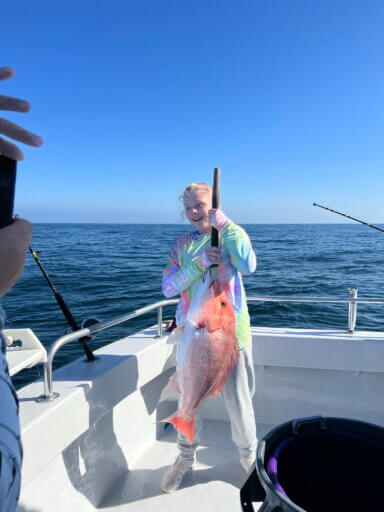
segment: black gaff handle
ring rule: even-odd
[[[0,155],[0,228],[3,228],[11,224],[13,220],[13,211],[15,191],[16,173],[17,162],[14,160],[9,158],[4,155]]]
[[[220,169],[215,167],[214,172],[213,188],[212,197],[212,209],[216,209],[220,207]],[[212,227],[211,232],[211,247],[218,247],[218,230]]]
[[[220,207],[220,168],[214,168],[213,190],[212,193],[212,209],[216,209]],[[219,234],[217,229],[211,227],[211,247],[219,247]],[[217,267],[217,264],[212,264],[211,267]]]

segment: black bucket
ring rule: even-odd
[[[264,502],[258,512],[323,512],[384,511],[384,428],[364,422],[340,418],[311,417],[294,420],[280,425],[267,434],[258,444],[256,466],[240,492],[241,505],[244,512],[254,511],[252,502]]]

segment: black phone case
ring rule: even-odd
[[[3,155],[0,155],[0,228],[5,227],[12,223],[13,217],[13,211],[15,190],[16,172],[16,161],[9,158]]]

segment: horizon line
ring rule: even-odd
[[[59,222],[51,221],[29,221],[33,224],[60,224],[93,225],[169,225],[178,226],[193,227],[192,225],[184,223],[164,222],[144,222],[140,223],[136,222],[94,222],[88,221],[84,222],[68,221]],[[345,222],[274,222],[241,222],[235,223],[241,225],[346,225],[361,224],[356,221],[349,222],[347,221]],[[384,222],[376,222],[371,224],[380,225],[384,225]]]

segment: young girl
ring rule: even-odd
[[[254,392],[254,375],[249,314],[241,274],[248,274],[254,272],[256,267],[256,257],[246,232],[226,217],[221,209],[212,209],[212,188],[207,183],[193,183],[185,188],[182,198],[187,219],[195,227],[197,231],[177,237],[171,249],[169,262],[164,272],[162,286],[164,295],[169,298],[180,294],[181,298],[176,311],[176,325],[182,326],[191,300],[205,279],[215,278],[229,283],[229,296],[234,309],[236,321],[236,336],[240,351],[240,359],[230,374],[222,392],[223,399],[230,418],[232,438],[238,448],[242,467],[248,472],[254,463],[257,442],[255,418],[252,403],[252,396]],[[195,437],[193,445],[179,432],[177,440],[179,454],[175,462],[166,472],[162,480],[161,487],[166,493],[177,490],[187,472],[193,468],[195,461],[195,452],[198,445],[201,431],[201,421],[196,416]],[[212,226],[219,231],[219,248],[210,247]],[[212,264],[219,265],[209,270]]]

